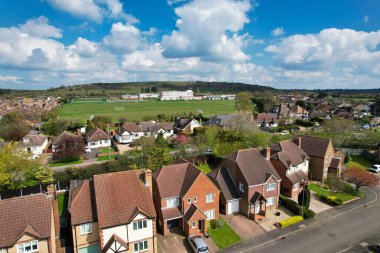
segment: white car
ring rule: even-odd
[[[380,165],[376,164],[372,166],[369,170],[375,173],[380,173]]]
[[[88,147],[86,147],[84,151],[84,152],[88,154],[92,152],[90,148]]]
[[[189,236],[188,239],[190,245],[193,250],[194,253],[208,253],[208,247],[207,245],[201,237],[197,235],[193,235],[195,236]]]
[[[283,135],[288,135],[289,133],[289,131],[287,130],[283,130],[283,132],[282,130],[280,134]]]

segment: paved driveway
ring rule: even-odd
[[[310,201],[310,205],[309,209],[310,209],[316,213],[319,213],[327,210],[333,208],[333,207],[325,203],[318,199],[315,192],[311,191],[310,190],[311,196]]]
[[[265,230],[252,220],[250,220],[246,217],[239,214],[227,215],[223,215],[221,214],[222,219],[224,219],[239,236],[245,240],[259,235],[265,233]]]

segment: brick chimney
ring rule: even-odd
[[[77,130],[77,135],[78,137],[82,137],[81,129],[79,128],[75,129]]]
[[[298,137],[297,140],[299,148],[301,148],[301,144],[302,138],[300,137]]]
[[[152,171],[149,169],[145,169],[144,172],[144,182],[146,187],[150,187],[149,188],[152,195]]]
[[[266,160],[270,160],[271,152],[271,148],[270,147],[266,147]]]

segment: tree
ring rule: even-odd
[[[38,166],[34,172],[35,178],[39,183],[44,184],[52,183],[54,181],[53,174],[54,176],[54,171],[50,168],[43,166]]]
[[[156,146],[152,146],[154,147],[148,148],[146,153],[145,158],[146,163],[145,164],[146,168],[153,170],[153,171],[162,168],[162,166],[170,164],[172,160],[172,159],[168,152],[165,148],[163,148]]]
[[[311,195],[310,194],[310,190],[307,185],[306,185],[299,194],[298,197],[298,203],[300,206],[304,206],[307,209],[309,209],[310,203],[310,199]]]
[[[248,111],[238,111],[234,113],[233,113],[231,118],[225,123],[225,129],[246,133],[251,132],[257,130],[256,124],[254,122],[253,116],[252,112]]]
[[[340,180],[333,178],[331,178],[326,180],[326,184],[328,185],[331,195],[335,195],[335,194],[343,189],[344,185]]]
[[[166,139],[165,140],[162,133],[160,133],[157,136],[156,140],[155,138],[155,145],[159,147],[164,148],[168,146],[168,143]]]
[[[63,140],[63,143],[59,146],[58,151],[53,154],[53,159],[57,161],[64,162],[70,162],[79,160],[82,154],[84,149],[84,145],[81,138],[77,136],[70,136]]]
[[[93,125],[94,123],[94,127],[96,127],[105,130],[107,129],[107,125],[112,123],[112,118],[108,116],[102,115],[96,115],[92,120]]]
[[[346,170],[343,176],[344,176],[345,180],[355,185],[355,189],[358,194],[360,187],[365,186],[375,186],[379,184],[379,178],[375,175],[374,174],[356,167],[353,167]]]
[[[69,122],[65,120],[54,120],[54,119],[46,122],[41,126],[41,130],[46,134],[50,136],[55,136],[59,134],[68,128],[70,122]]]
[[[153,86],[151,89],[152,94],[153,93],[157,93],[158,91],[157,87]]]
[[[253,104],[252,102],[253,96],[251,92],[241,92],[236,95],[237,100],[235,100],[235,107],[236,111],[247,111],[252,112],[253,110]]]

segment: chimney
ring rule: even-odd
[[[298,139],[298,144],[299,148],[301,148],[301,144],[302,138],[300,137],[296,138]]]
[[[149,188],[152,195],[152,171],[149,169],[145,169],[144,172],[144,182],[146,187],[150,187]]]
[[[78,137],[82,137],[81,129],[79,128],[77,128],[77,135]]]
[[[266,147],[266,160],[270,160],[271,152],[271,148],[270,147]]]
[[[54,184],[51,184],[47,186],[47,192],[49,196],[53,196],[55,199],[56,195],[56,189]]]

